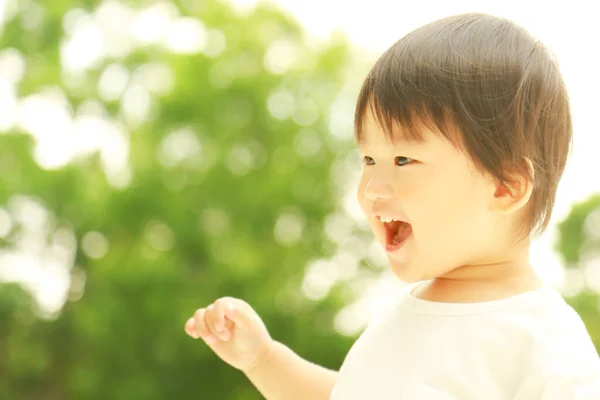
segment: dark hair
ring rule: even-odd
[[[479,13],[471,13],[444,18],[425,25],[404,36],[381,56],[365,79],[357,101],[355,117],[355,131],[357,142],[361,141],[364,116],[368,106],[391,140],[394,125],[401,127],[401,135],[408,140],[422,140],[421,124],[439,132],[467,155],[481,171],[486,172],[503,184],[510,184],[516,173],[523,174],[533,181],[533,192],[528,204],[528,218],[523,223],[521,234],[541,234],[548,225],[554,204],[557,187],[565,166],[572,139],[572,125],[568,94],[555,58],[545,46],[522,27],[507,19]],[[530,171],[527,160],[531,161],[534,171]]]

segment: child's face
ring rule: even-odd
[[[390,143],[381,127],[368,111],[364,121],[364,130],[360,145],[361,155],[365,158],[362,175],[358,191],[358,199],[376,237],[385,248],[392,270],[398,278],[405,282],[412,282],[438,277],[458,267],[481,262],[497,237],[494,228],[494,218],[490,209],[490,201],[495,189],[494,181],[479,172],[469,158],[459,151],[444,137],[423,127],[425,142],[410,142],[398,139]],[[405,221],[401,223],[384,224],[381,219]]]

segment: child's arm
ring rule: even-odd
[[[337,372],[329,370],[303,359],[286,346],[275,341],[269,355],[246,375],[259,391],[269,400],[283,399],[290,400],[302,400],[306,399],[325,400],[329,399],[337,378]]]
[[[249,379],[268,400],[321,399],[328,400],[336,382],[337,372],[326,369],[303,359],[287,347],[271,338],[262,320],[249,304],[241,300],[233,298],[222,298],[206,308],[198,309],[186,323],[185,330],[193,338],[202,338],[209,347],[224,361],[245,373]]]

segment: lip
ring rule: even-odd
[[[371,217],[381,222],[382,222],[382,216],[392,217],[392,219],[397,221],[408,222],[407,216],[402,212],[399,208],[388,205],[381,203],[376,202],[371,209]]]
[[[383,215],[386,215],[391,216],[393,221],[408,222],[408,220],[404,215],[397,213],[387,213]],[[381,215],[377,212],[373,212],[372,217],[377,220],[383,223]]]

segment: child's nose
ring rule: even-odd
[[[391,199],[393,196],[393,190],[390,184],[388,184],[385,180],[372,178],[367,184],[365,188],[365,194],[367,198],[373,201],[380,199]]]

